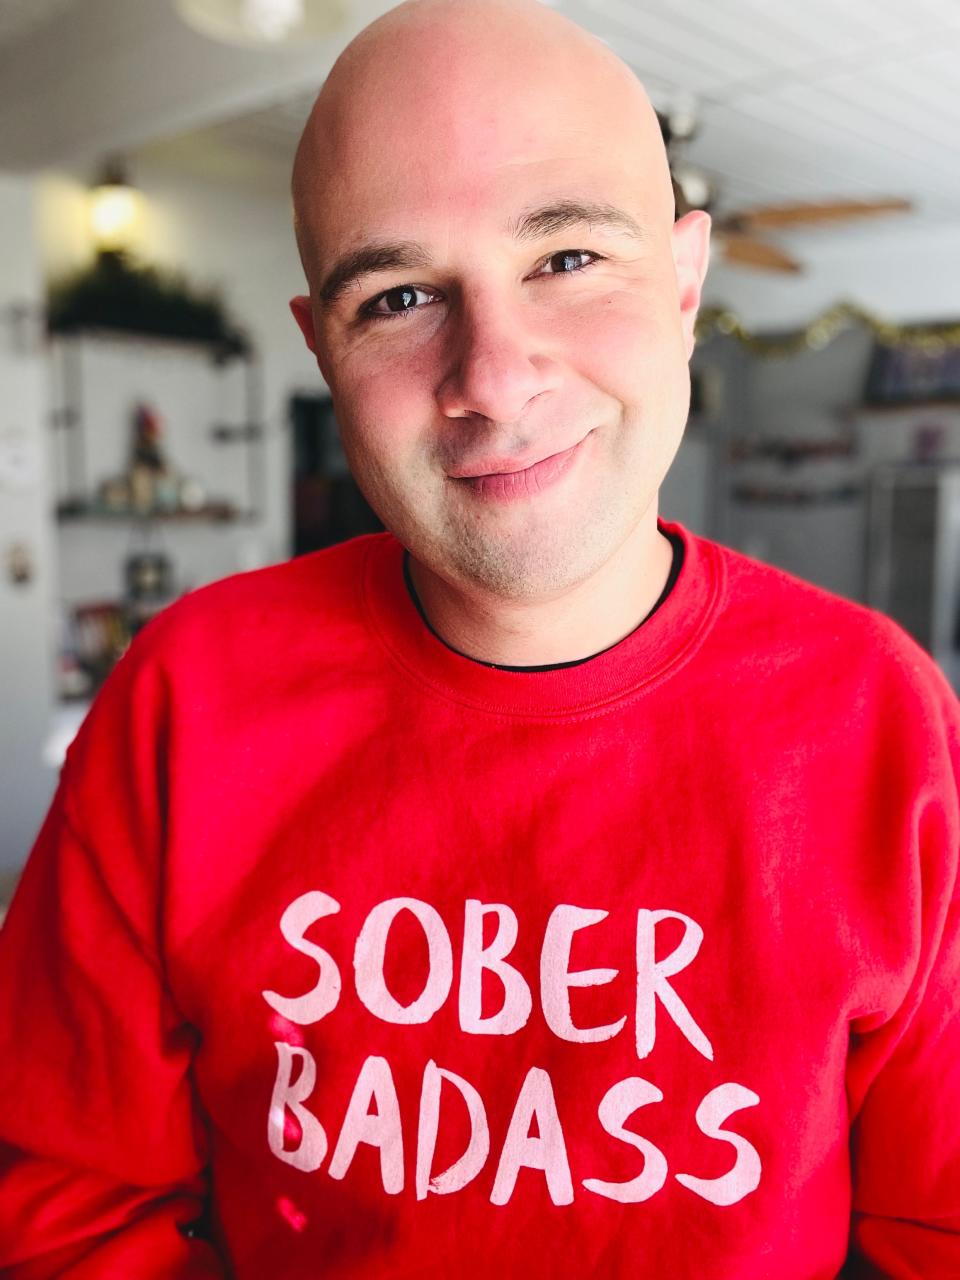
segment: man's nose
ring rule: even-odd
[[[557,385],[556,364],[541,348],[528,326],[513,309],[493,305],[488,301],[461,308],[455,324],[450,369],[436,393],[439,406],[446,416],[455,418],[479,415],[496,422],[514,422],[520,418],[527,403],[537,395]]]

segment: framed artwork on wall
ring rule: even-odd
[[[960,400],[960,344],[941,345],[927,349],[913,345],[890,346],[877,342],[873,349],[867,377],[864,398],[868,405],[888,405]],[[916,326],[916,332],[923,333],[923,326]]]

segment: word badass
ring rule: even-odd
[[[416,1139],[415,1191],[418,1201],[432,1194],[453,1194],[474,1180],[486,1165],[490,1152],[490,1136],[485,1107],[478,1091],[468,1080],[429,1061],[423,1071]],[[575,1197],[565,1138],[549,1072],[534,1066],[526,1073],[512,1112],[489,1197],[495,1206],[509,1203],[522,1167],[542,1171],[551,1200],[557,1205],[569,1205]],[[384,1057],[368,1056],[362,1065],[326,1172],[333,1179],[344,1179],[361,1142],[378,1149],[383,1192],[393,1196],[404,1190],[404,1140],[399,1103],[391,1068]],[[278,1070],[269,1112],[268,1139],[273,1155],[307,1173],[319,1169],[328,1152],[328,1138],[318,1118],[304,1104],[316,1084],[316,1061],[307,1049],[277,1041]],[[612,1182],[593,1177],[581,1180],[587,1191],[626,1205],[649,1200],[665,1183],[668,1173],[667,1159],[655,1144],[624,1126],[637,1109],[664,1099],[661,1090],[642,1077],[629,1077],[609,1087],[598,1105],[598,1119],[606,1133],[643,1153],[642,1171],[627,1181]],[[733,1112],[759,1103],[758,1094],[729,1081],[708,1092],[699,1105],[694,1119],[703,1134],[730,1143],[737,1153],[732,1167],[720,1177],[704,1178],[677,1172],[675,1179],[692,1192],[718,1206],[731,1206],[758,1187],[762,1166],[757,1151],[744,1137],[720,1127]],[[469,1115],[470,1137],[463,1153],[442,1172],[433,1171],[444,1081],[460,1095]],[[288,1147],[290,1114],[298,1121],[299,1141]],[[299,1071],[294,1081],[294,1063],[299,1059]]]

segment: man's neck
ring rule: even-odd
[[[495,602],[456,590],[410,555],[409,570],[423,612],[437,635],[456,651],[482,662],[508,666],[532,666],[568,662],[586,658],[612,646],[635,630],[656,604],[669,578],[673,557],[672,543],[657,529],[655,512],[652,530],[637,528],[633,536],[599,572],[559,599],[523,604]]]

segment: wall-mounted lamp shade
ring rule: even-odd
[[[112,180],[103,182],[90,192],[90,217],[92,233],[96,247],[100,252],[118,252],[129,248],[135,232],[141,209],[140,193],[123,181]]]
[[[289,47],[323,40],[339,28],[346,16],[342,0],[175,0],[177,11],[185,22],[195,30],[206,36],[232,44],[250,47]]]

